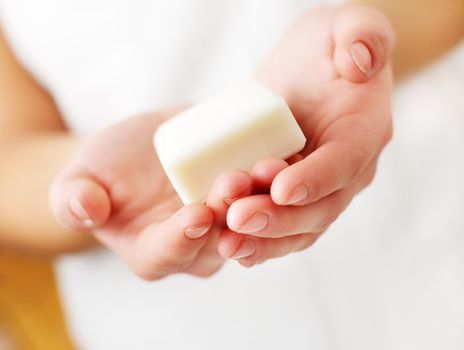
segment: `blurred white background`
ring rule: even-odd
[[[121,274],[123,267],[115,260],[113,265],[104,264],[105,258],[89,260],[84,268],[64,260],[59,269],[70,322],[77,339],[87,339],[85,344],[94,349],[102,348],[123,349],[120,345],[135,338],[140,347],[153,341],[160,326],[163,333],[159,340],[173,339],[180,328],[184,337],[197,346],[209,346],[226,338],[232,333],[241,335],[220,346],[224,349],[233,349],[244,343],[244,348],[275,349],[307,349],[310,343],[312,349],[422,349],[461,349],[464,343],[464,214],[464,45],[416,76],[398,85],[393,100],[395,127],[394,137],[381,158],[377,175],[372,185],[357,197],[346,211],[317,244],[307,251],[267,263],[247,271],[232,263],[209,281],[193,281],[187,277],[178,277],[150,286],[138,281],[129,274]],[[165,321],[160,324],[143,301],[151,297],[175,301],[176,309],[169,303],[155,310]],[[83,288],[78,298],[73,290],[78,283],[70,279],[80,275],[86,277],[91,286]],[[111,339],[95,333],[124,328],[126,333]],[[227,324],[227,328],[210,334],[203,327],[218,322]],[[105,283],[121,289],[106,297]],[[261,335],[273,327],[279,327],[280,334]],[[185,316],[183,306],[191,303],[189,317]],[[168,350],[177,348],[168,342],[163,344]],[[89,275],[91,269],[101,269],[99,274]],[[204,309],[204,303],[209,303],[212,308]],[[123,299],[137,297],[139,301]],[[109,318],[114,321],[102,325]]]
[[[199,348],[242,349],[331,349],[406,349],[464,349],[464,92],[464,49],[463,45],[420,74],[398,86],[394,98],[395,135],[381,158],[377,175],[372,185],[360,195],[315,246],[308,250],[246,270],[231,262],[212,279],[200,280],[185,276],[175,276],[153,284],[142,283],[128,271],[119,259],[106,252],[93,252],[62,258],[56,267],[68,323],[78,345],[83,349],[153,349],[152,343],[162,349]],[[311,1],[293,1],[295,6],[290,9],[287,0],[266,7],[267,1],[218,3],[197,1],[201,6],[186,7],[184,1],[165,2],[167,23],[153,21],[149,11],[138,11],[129,1],[94,1],[90,17],[80,2],[68,3],[56,0],[7,2],[0,0],[3,24],[20,59],[53,93],[74,132],[91,133],[118,120],[147,109],[203,96],[240,74],[249,74],[285,28]],[[219,40],[214,30],[217,26],[224,29]],[[189,20],[195,30],[179,24]],[[169,20],[169,15],[176,16],[178,23]],[[198,42],[209,44],[199,48]],[[246,28],[255,30],[251,36]]]
[[[372,185],[357,198],[313,251],[312,259],[321,279],[313,282],[325,285],[322,305],[327,305],[328,323],[334,326],[334,349],[372,349],[374,343],[376,349],[461,349],[464,344],[464,205],[464,44],[421,73],[397,86],[393,101],[394,111],[394,137],[381,158],[377,175]]]

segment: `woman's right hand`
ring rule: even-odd
[[[152,145],[152,135],[161,122],[180,110],[172,109],[166,111],[148,114],[131,118],[104,130],[88,140],[54,181],[50,193],[50,204],[55,217],[63,225],[74,230],[91,230],[99,241],[123,258],[130,268],[143,279],[154,280],[176,272],[184,272],[199,276],[209,276],[218,270],[225,261],[217,252],[217,230],[213,228],[215,210],[222,211],[222,203],[229,198],[237,198],[251,192],[251,183],[246,179],[232,175],[220,186],[212,190],[209,199],[210,203],[209,207],[199,204],[183,206],[175,191],[170,184],[162,168]]]

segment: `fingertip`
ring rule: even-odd
[[[244,221],[245,217],[245,212],[247,211],[247,207],[243,208],[242,204],[243,200],[239,200],[235,202],[229,207],[229,208],[226,214],[226,223],[227,227],[231,229],[233,231],[238,232],[240,228],[240,224]]]
[[[190,267],[195,258],[208,241],[208,234],[211,230],[214,220],[214,216],[211,210],[204,205],[200,204],[192,204],[181,208],[172,215],[165,221],[152,224],[144,228],[139,234],[135,236],[136,240],[135,250],[138,254],[131,253],[127,258],[135,272],[145,279],[153,280],[158,279],[174,272],[183,271]]]
[[[190,204],[180,208],[177,214],[182,216],[183,220],[187,221],[193,221],[205,219],[206,221],[214,219],[214,214],[212,210],[204,204],[198,203],[193,203],[195,204]]]
[[[375,9],[363,6],[350,6],[339,14],[336,19],[334,31],[335,45],[333,57],[334,65],[339,75],[343,78],[354,83],[364,83],[368,81],[387,65],[390,59],[395,41],[395,36],[391,25],[385,15]]]
[[[343,161],[336,157],[341,157],[339,147],[326,145],[321,147],[304,159],[298,162],[293,164],[278,174],[271,185],[270,194],[272,201],[278,205],[285,205],[300,206],[309,204],[315,202],[338,189],[338,178],[339,168],[344,169]]]
[[[227,213],[226,220],[227,225],[231,230],[240,234],[249,234],[256,236],[258,231],[263,230],[269,223],[273,215],[273,211],[277,208],[268,194],[259,194],[240,199],[232,204]]]
[[[230,230],[226,229],[220,235],[218,239],[217,245],[217,249],[220,256],[226,259],[231,258],[238,249],[239,246],[242,239],[242,235],[236,233]]]
[[[250,173],[253,179],[254,185],[259,188],[268,189],[276,176],[280,172],[284,169],[290,165],[284,160],[280,159],[265,159],[257,162],[253,168]]]
[[[219,175],[213,189],[213,196],[223,201],[228,205],[232,204],[233,201],[239,198],[245,194],[251,193],[253,186],[253,180],[251,176],[248,172],[240,170],[233,170],[225,172]]]
[[[253,261],[257,250],[259,239],[249,237],[245,235],[239,234],[230,230],[225,230],[219,238],[217,248],[218,248],[218,252],[223,258],[228,259],[234,259],[240,262],[243,261]]]
[[[277,175],[272,183],[270,190],[270,195],[273,202],[278,205],[285,205],[290,204],[289,202],[292,194],[291,193],[293,188],[297,186],[296,181],[294,181],[294,177],[292,173],[288,171],[283,171]]]
[[[374,58],[370,50],[365,43],[358,41],[353,43],[348,47],[336,47],[334,54],[334,65],[339,75],[343,78],[354,83],[364,83],[370,80],[370,79],[375,73]]]
[[[96,228],[103,225],[110,216],[111,208],[110,199],[105,189],[95,181],[90,179],[75,179],[66,183],[60,184],[53,188],[50,201],[52,210],[56,218],[61,224],[72,229],[85,230]]]
[[[246,268],[251,268],[256,265],[256,262],[245,259],[240,259],[242,260],[238,260],[239,264]]]
[[[81,180],[76,183],[74,195],[68,200],[68,205],[73,204],[69,202],[73,197],[79,201],[80,201],[83,211],[88,214],[80,217],[79,217],[86,227],[98,227],[104,224],[110,215],[111,207],[110,199],[105,189],[99,184],[92,180]],[[79,211],[77,214],[81,214]]]
[[[263,173],[274,172],[278,172],[287,167],[288,167],[288,163],[284,160],[279,158],[271,158],[269,159],[264,159],[257,162],[254,166],[252,170],[252,172],[258,174]]]
[[[182,223],[184,233],[187,238],[192,239],[198,239],[204,237],[211,229],[213,225],[214,221],[214,214],[212,210],[206,206],[202,204],[192,204],[182,208],[178,211],[177,215],[180,219]]]
[[[250,174],[241,170],[231,170],[233,171],[228,171],[218,176],[207,198],[206,205],[213,210],[217,224],[221,226],[224,222],[227,211],[230,205],[237,200],[252,193],[253,189],[253,180]]]

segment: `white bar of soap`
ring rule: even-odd
[[[205,199],[217,176],[223,171],[235,169],[250,171],[257,161],[270,158],[287,158],[301,150],[305,146],[306,139],[283,98],[279,96],[257,81],[249,80],[192,107],[184,111],[165,122],[158,128],[154,136],[154,143],[160,162],[177,193],[185,204],[200,203]]]

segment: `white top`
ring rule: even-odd
[[[80,348],[94,350],[141,349],[422,349],[464,349],[463,317],[464,313],[464,184],[464,163],[462,153],[464,146],[464,56],[462,50],[401,88],[395,100],[396,127],[394,140],[383,155],[375,183],[359,196],[326,235],[311,249],[246,270],[232,261],[211,279],[198,279],[183,275],[176,275],[154,283],[142,282],[135,277],[109,252],[92,252],[62,258],[56,265],[67,318],[74,338]],[[295,0],[165,1],[147,0],[0,0],[0,14],[3,26],[19,58],[52,93],[73,132],[88,134],[130,115],[205,96],[233,80],[249,75],[292,20],[310,6],[311,1]]]

